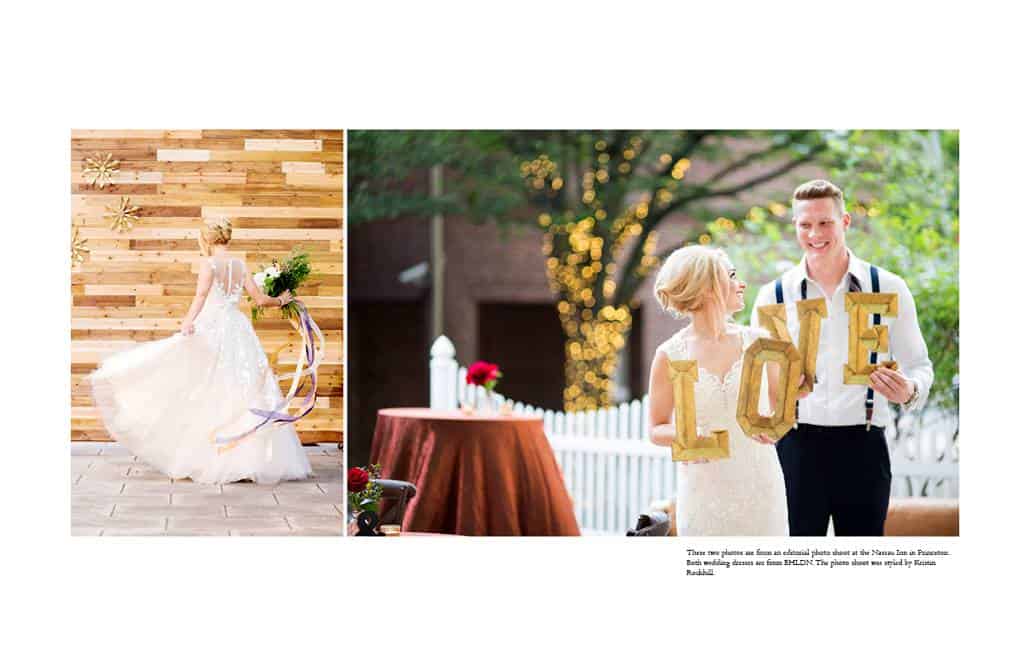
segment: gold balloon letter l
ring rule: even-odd
[[[700,459],[716,459],[729,457],[729,445],[728,430],[715,430],[708,436],[700,437],[697,432],[696,419],[695,386],[698,376],[697,364],[695,360],[686,360],[676,361],[670,360],[669,364],[674,393],[676,437],[672,447],[672,460],[677,461],[690,461]]]
[[[850,292],[845,295],[845,305],[849,315],[848,363],[843,368],[845,384],[868,385],[870,375],[878,367],[897,368],[896,362],[888,361],[873,365],[869,363],[869,353],[874,352],[886,352],[888,348],[888,327],[884,325],[869,326],[869,318],[872,313],[895,318],[898,313],[898,298],[896,293],[880,293]]]

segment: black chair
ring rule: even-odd
[[[380,508],[379,525],[390,524],[402,524],[408,502],[416,495],[416,486],[408,481],[385,479],[377,479],[372,482],[383,489]]]
[[[626,536],[636,537],[643,536],[668,536],[671,526],[668,514],[661,510],[639,515],[636,527],[627,531]]]

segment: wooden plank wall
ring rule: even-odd
[[[203,217],[226,216],[233,221],[232,253],[245,260],[251,272],[299,245],[311,253],[313,275],[299,293],[327,338],[326,360],[320,368],[316,409],[297,425],[303,442],[343,442],[343,130],[226,131],[220,130],[145,131],[74,130],[71,139],[72,222],[90,251],[85,262],[72,268],[71,359],[72,441],[110,441],[94,409],[86,377],[103,357],[138,342],[166,337],[177,331],[194,292],[200,254],[197,244],[199,226]],[[297,355],[298,335],[275,313],[267,310],[255,327],[276,372],[291,372]],[[120,161],[120,173],[103,190],[89,184],[82,174],[84,160],[99,151]],[[117,206],[124,195],[140,208],[140,218],[128,232],[111,231],[106,206]],[[240,308],[250,312],[245,298]]]

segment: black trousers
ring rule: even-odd
[[[873,427],[867,431],[865,426],[819,426],[800,424],[775,445],[784,475],[787,498],[790,536],[826,536],[829,521],[832,517],[835,536],[882,536],[888,507],[891,481],[890,461],[883,428]]]

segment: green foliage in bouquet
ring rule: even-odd
[[[295,295],[297,290],[306,280],[310,273],[310,258],[308,253],[299,248],[295,247],[284,261],[276,260],[268,267],[264,268],[255,276],[255,280],[262,291],[269,296],[276,297],[288,290]],[[281,316],[285,319],[289,319],[298,314],[296,303],[292,302],[280,308]],[[255,322],[259,317],[261,308],[252,305],[251,312],[252,318]]]

